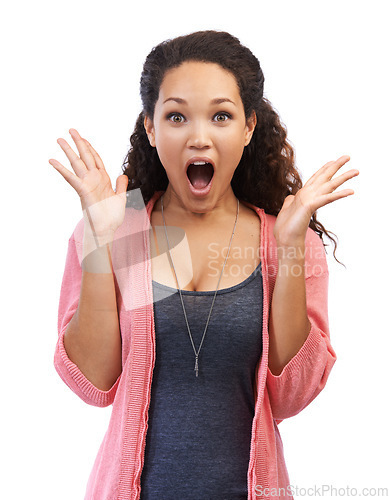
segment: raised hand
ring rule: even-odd
[[[74,152],[65,139],[60,138],[57,141],[69,160],[75,174],[68,170],[58,161],[50,158],[49,162],[77,192],[80,197],[84,218],[89,224],[94,236],[104,236],[114,233],[124,220],[126,200],[126,191],[129,178],[124,174],[119,176],[116,181],[116,193],[112,188],[111,181],[102,161],[99,155],[87,140],[81,137],[77,130],[71,128],[69,132],[76,145],[79,155]]]
[[[335,191],[337,188],[353,177],[359,175],[359,171],[355,169],[350,170],[335,178],[333,177],[343,165],[350,160],[350,156],[343,156],[335,161],[331,161],[327,163],[316,172],[295,195],[290,195],[285,198],[284,203],[277,217],[273,232],[279,246],[303,246],[305,241],[306,234],[311,218],[315,211],[321,207],[340,199],[354,194],[353,189],[344,189],[339,191]]]

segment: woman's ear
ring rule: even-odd
[[[155,133],[154,129],[153,122],[150,117],[146,115],[144,119],[144,127],[149,140],[150,145],[155,148]]]
[[[251,115],[246,121],[246,129],[245,146],[247,146],[250,142],[255,129],[257,123],[257,119],[255,111],[253,110]]]

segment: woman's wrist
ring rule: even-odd
[[[286,260],[291,259],[295,260],[299,258],[301,259],[305,259],[305,238],[282,238],[276,237],[278,259]]]
[[[112,248],[114,237],[114,231],[106,231],[105,233],[97,234],[93,231],[88,222],[86,222],[84,227],[82,259],[82,266],[83,270],[94,273],[107,273],[112,272],[112,265],[111,260]]]
[[[278,275],[297,278],[296,277],[305,275],[305,242],[295,240],[288,243],[284,241],[281,245],[278,241],[277,244]]]
[[[102,231],[97,231],[94,227],[92,222],[88,218],[84,216],[84,240],[89,242],[97,248],[113,242],[114,238],[115,231],[111,229],[107,229]]]

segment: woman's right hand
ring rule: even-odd
[[[111,180],[100,157],[87,140],[81,137],[77,130],[71,128],[69,132],[76,145],[80,156],[76,154],[65,140],[61,138],[57,141],[69,160],[76,176],[55,159],[50,159],[49,162],[65,179],[76,191],[80,197],[85,222],[87,222],[94,236],[103,238],[114,233],[124,220],[126,200],[126,192],[129,178],[124,174],[119,176],[116,181],[116,193],[112,188]]]

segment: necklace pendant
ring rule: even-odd
[[[198,377],[198,356],[196,356],[195,364],[195,368],[194,369],[196,372],[196,377]]]

